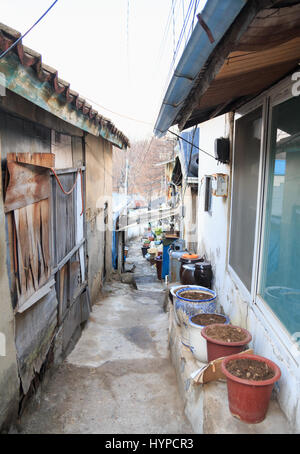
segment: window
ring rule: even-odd
[[[251,291],[252,274],[254,250],[256,219],[258,190],[262,124],[262,106],[254,111],[239,118],[236,122],[235,147],[234,152],[233,178],[232,197],[231,226],[229,264],[249,292]]]
[[[206,176],[205,179],[205,196],[204,207],[204,211],[211,213],[212,199],[211,177],[210,176]]]
[[[300,329],[300,124],[299,120],[300,104],[300,97],[295,97],[273,107],[271,114],[271,124],[270,155],[268,165],[268,183],[264,232],[264,243],[260,293],[263,298],[292,335]]]

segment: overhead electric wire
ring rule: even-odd
[[[173,59],[175,58],[176,46],[176,34],[175,17],[175,4],[174,0],[172,0],[172,16],[173,34]]]
[[[176,56],[177,54],[183,39],[190,16],[192,11],[193,3],[193,2],[197,0],[191,0],[189,4],[188,10],[185,18],[183,24],[180,36],[179,37],[176,49]]]
[[[193,2],[197,0],[190,0],[187,13],[183,21],[183,24],[179,38],[177,42],[175,54],[175,59],[177,55],[177,54],[184,36],[189,18],[192,11]]]
[[[192,12],[193,3],[197,0],[190,0],[190,2],[188,8],[181,30],[177,43],[173,50],[173,57],[171,61],[170,66],[166,80],[166,82],[164,88],[164,92],[166,91],[171,75],[175,65],[177,56],[184,36],[185,36],[185,32]],[[187,40],[189,37],[189,33],[186,37]],[[194,22],[194,18],[193,16],[193,20]]]
[[[22,35],[6,50],[0,55],[0,60],[5,57],[8,53],[16,47],[19,42],[25,38],[40,21],[46,16],[55,5],[58,1],[59,0],[55,0],[52,4],[38,20]]]
[[[191,145],[193,145],[193,147],[197,149],[214,159],[217,160],[217,158],[213,155],[202,149],[186,139],[183,138],[179,135],[175,133],[169,129],[168,132],[172,134],[178,138],[182,140]]]
[[[190,28],[189,28],[187,36],[189,37],[194,29],[194,24],[197,11],[199,4],[201,0],[195,0],[193,16],[193,18],[191,22]]]
[[[173,4],[173,0],[172,0],[170,10],[165,28],[164,34],[162,40],[158,56],[158,65],[159,65],[163,56],[165,50],[167,39],[172,21]],[[175,0],[175,6],[177,2],[177,1],[178,0]]]
[[[126,34],[126,39],[127,53],[127,57],[128,83],[130,87],[130,76],[131,78],[130,69],[130,61],[129,42],[129,30],[130,12],[130,0],[127,0],[127,15]]]

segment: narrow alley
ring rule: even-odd
[[[300,4],[300,0],[115,0],[111,1],[1,0],[0,50],[0,434],[102,434],[106,450],[115,448],[114,439],[147,435],[151,445],[140,443],[139,448],[199,448],[205,435],[246,434],[300,434]]]
[[[138,240],[130,245],[128,263],[132,262],[136,265],[134,276],[137,288],[132,285],[113,280],[105,285],[102,298],[94,306],[88,324],[75,348],[65,361],[52,374],[51,380],[47,379],[22,417],[18,428],[21,433],[32,434],[129,434],[185,434],[192,433],[191,427],[184,414],[183,405],[178,392],[175,372],[169,358],[168,341],[168,315],[163,311],[164,299],[164,291],[161,283],[157,280],[155,267],[151,267],[141,255],[140,243]]]

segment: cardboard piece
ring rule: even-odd
[[[221,364],[224,357],[215,360],[203,366],[190,375],[192,379],[195,384],[203,384],[214,381],[219,380],[226,380],[226,378],[222,372],[221,368]],[[242,355],[246,353],[250,354],[254,354],[253,349],[249,349],[238,354]]]

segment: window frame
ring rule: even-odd
[[[260,294],[260,290],[261,286],[263,269],[263,258],[265,242],[266,209],[268,192],[268,185],[270,173],[271,141],[272,109],[278,105],[293,98],[292,89],[293,82],[290,76],[267,92],[266,96],[269,106],[268,110],[266,146],[265,151],[266,156],[264,177],[262,187],[262,203],[260,217],[260,238],[258,246],[258,255],[255,288],[255,297],[253,307],[266,328],[274,334],[274,339],[278,349],[291,366],[297,367],[297,376],[300,377],[300,356],[296,358],[291,351],[295,344],[291,334],[288,331],[285,326],[269,306]]]
[[[230,263],[231,235],[231,230],[233,219],[232,215],[233,205],[233,197],[231,196],[230,205],[229,241],[228,243],[227,266],[227,270],[229,273],[231,278],[238,287],[244,299],[249,303],[253,302],[255,297],[255,273],[257,269],[258,252],[257,248],[259,232],[259,224],[261,205],[261,192],[262,180],[264,169],[264,157],[266,130],[266,121],[268,110],[267,98],[263,95],[261,95],[250,102],[238,110],[239,117],[235,119],[234,123],[233,146],[232,171],[231,186],[231,194],[233,194],[235,166],[236,144],[236,121],[259,108],[262,108],[262,126],[260,151],[259,170],[258,179],[257,202],[256,215],[253,258],[251,287],[250,292]]]
[[[258,108],[263,106],[262,123],[262,134],[259,169],[257,204],[253,262],[252,273],[251,291],[248,290],[230,264],[231,222],[233,221],[232,216],[232,196],[230,203],[230,212],[229,235],[227,259],[227,270],[231,278],[238,288],[242,295],[264,327],[266,331],[272,335],[272,341],[280,353],[282,358],[292,369],[296,376],[300,379],[300,356],[295,357],[292,352],[292,348],[296,346],[291,334],[290,334],[285,327],[260,294],[260,288],[263,269],[263,258],[265,241],[266,209],[268,191],[269,169],[271,150],[270,146],[271,138],[272,108],[292,98],[292,86],[294,82],[290,75],[276,85],[245,105],[236,112],[240,118]],[[232,170],[231,189],[231,194],[233,191],[236,126],[236,119],[234,125]]]

